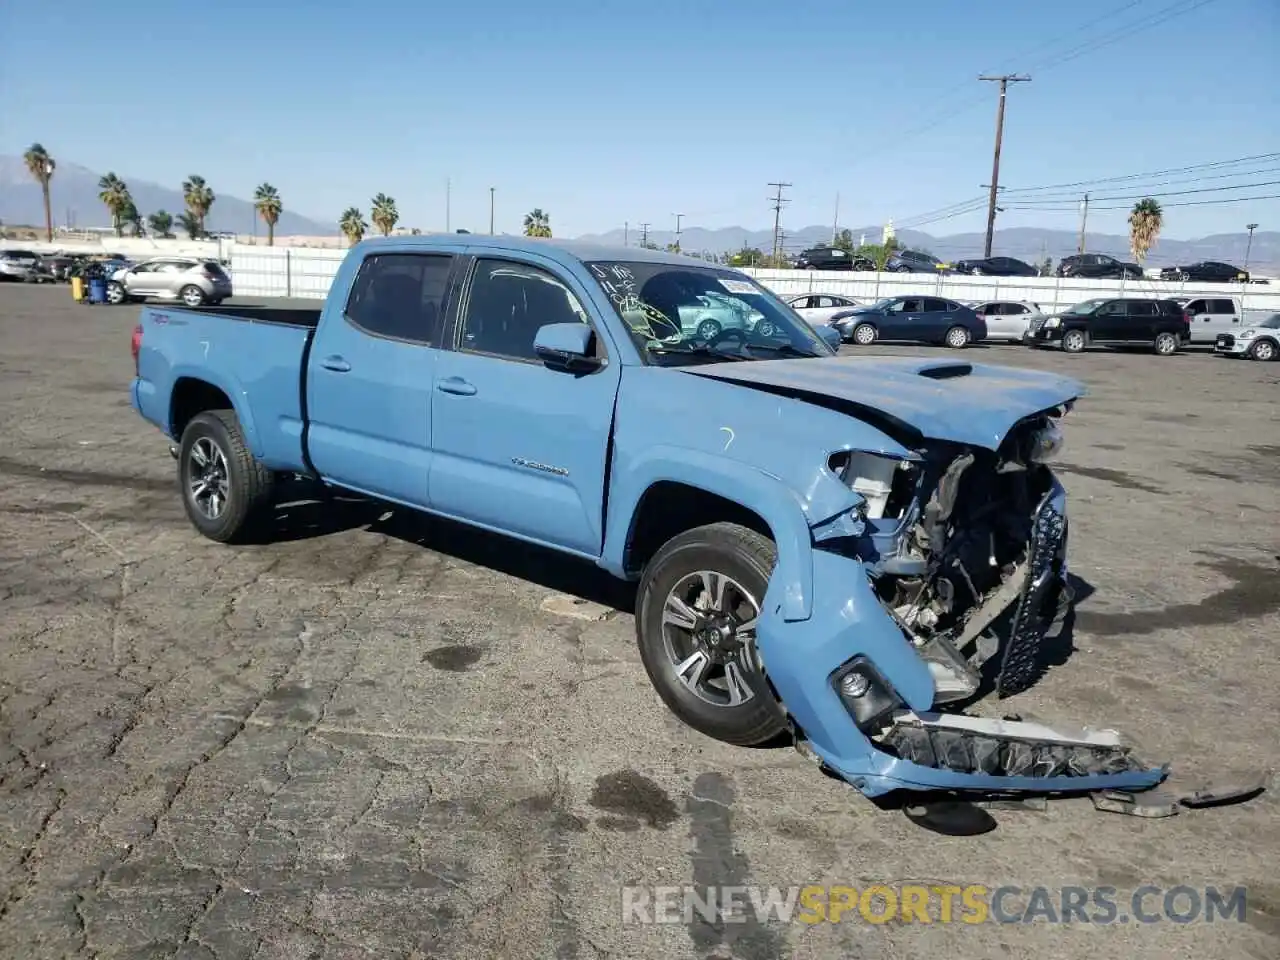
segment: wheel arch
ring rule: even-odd
[[[181,374],[176,377],[170,394],[169,415],[169,436],[179,442],[183,432],[192,419],[201,413],[217,409],[230,409],[235,413],[249,449],[256,455],[260,454],[257,431],[246,406],[235,402],[236,392],[206,375]]]

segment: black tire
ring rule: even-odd
[[[869,323],[861,323],[854,328],[849,341],[861,346],[868,346],[874,343],[878,336],[878,331],[874,325]]]
[[[720,334],[723,328],[719,322],[711,318],[705,318],[700,320],[695,330],[697,336],[705,340],[711,340]]]
[[[1171,333],[1166,332],[1157,334],[1153,342],[1153,350],[1159,356],[1170,356],[1176,354],[1179,348],[1179,342],[1177,336]]]
[[[237,417],[233,410],[211,410],[195,415],[184,429],[179,447],[178,470],[183,506],[194,527],[208,539],[222,543],[243,542],[251,538],[264,511],[270,504],[274,475],[255,459],[245,442]],[[212,517],[203,513],[192,491],[195,477],[192,450],[201,441],[212,444],[221,454],[225,462],[226,496],[221,511]]]
[[[1248,354],[1250,359],[1260,361],[1268,361],[1276,359],[1280,352],[1277,348],[1276,343],[1267,338],[1259,338],[1251,347]]]
[[[1061,347],[1064,352],[1071,353],[1079,353],[1083,351],[1087,345],[1087,336],[1083,331],[1077,330],[1068,330],[1064,332],[1061,342]]]
[[[189,308],[193,308],[203,306],[207,301],[203,292],[198,286],[191,284],[183,287],[180,291],[179,296],[183,303]]]
[[[753,695],[737,705],[715,705],[701,698],[681,681],[664,639],[663,613],[670,593],[686,578],[706,569],[731,578],[753,595],[762,611],[764,596],[776,559],[775,543],[758,533],[736,524],[722,522],[695,528],[679,535],[664,544],[646,565],[637,595],[636,626],[640,656],[654,688],[676,716],[701,733],[730,744],[748,746],[766,743],[787,729],[787,719],[766,677],[759,670],[742,671],[742,675]]]
[[[956,325],[949,329],[944,336],[944,341],[945,345],[953,349],[963,349],[968,346],[972,338],[968,329],[961,325]]]

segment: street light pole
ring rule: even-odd
[[[1258,226],[1257,222],[1245,225],[1248,232],[1248,238],[1244,262],[1243,271],[1247,274],[1251,249],[1252,237],[1254,232]]]
[[[495,198],[495,188],[491,186],[489,189],[490,195],[490,207],[489,230],[490,235],[494,235],[494,220]]]

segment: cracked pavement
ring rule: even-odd
[[[1177,956],[1274,957],[1280,944],[1279,821],[1274,790],[1248,803],[1148,822],[1094,812],[1087,800],[1059,801],[1043,813],[997,811],[998,830],[970,838],[935,836],[824,777],[791,749],[737,749],[702,738],[673,719],[648,685],[635,648],[628,591],[590,569],[502,539],[356,502],[283,508],[275,541],[231,549],[201,539],[184,519],[164,439],[128,408],[129,337],[138,309],[75,306],[65,289],[1,285],[0,302],[0,955],[18,957],[344,958],[349,957],[904,957],[934,955],[1073,957],[1106,951],[1133,959]],[[1280,365],[1227,361],[1198,352],[1172,358],[1094,351],[1081,356],[974,347],[965,358],[1071,372],[1092,389],[1069,419],[1062,475],[1072,497],[1072,570],[1084,583],[1071,653],[1006,709],[1039,718],[1115,726],[1136,738],[1146,758],[1173,761],[1175,786],[1252,773],[1274,762],[1280,567],[1279,427],[1274,416]],[[775,924],[624,924],[621,884],[915,883],[1248,886],[1245,922],[1108,926],[1086,941],[1071,925]],[[579,608],[564,593],[604,605]],[[879,346],[870,352],[938,352]]]

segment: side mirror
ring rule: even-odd
[[[574,373],[589,373],[601,367],[601,361],[592,354],[594,331],[587,323],[548,323],[537,330],[534,342],[534,352],[548,368]]]
[[[824,325],[817,328],[819,335],[829,346],[838,351],[842,343],[840,333],[831,326]]]

